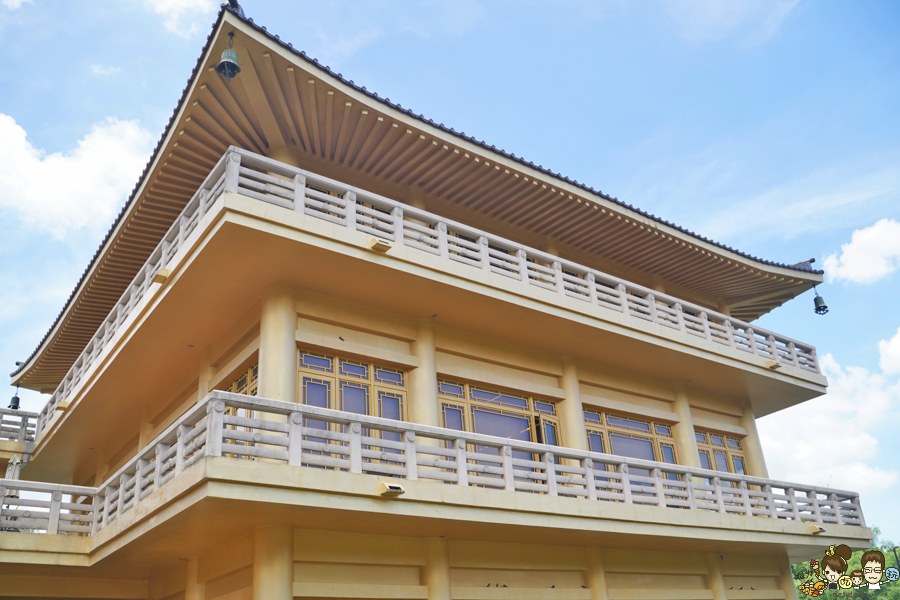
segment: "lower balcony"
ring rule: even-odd
[[[180,523],[175,529],[217,528],[232,535],[276,515],[318,528],[378,527],[380,533],[427,532],[437,525],[469,536],[475,528],[481,535],[541,537],[543,543],[559,543],[589,535],[613,547],[643,535],[658,548],[692,550],[715,547],[747,552],[762,545],[781,546],[795,560],[807,558],[828,544],[842,543],[865,548],[871,536],[855,493],[685,467],[464,432],[216,391],[181,417],[98,489],[6,479],[0,481],[0,560],[17,563],[23,550],[34,550],[44,558],[26,560],[89,564],[167,522]]]

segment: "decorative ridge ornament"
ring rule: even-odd
[[[229,40],[228,48],[223,50],[220,61],[215,70],[222,75],[229,81],[242,71],[238,65],[238,55],[233,49],[234,32],[228,32]]]

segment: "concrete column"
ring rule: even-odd
[[[205,582],[199,581],[198,576],[198,557],[188,559],[187,566],[187,572],[185,592],[185,600],[205,600]]]
[[[254,534],[253,581],[253,600],[293,600],[293,529],[289,527],[262,527],[256,529]]]
[[[721,564],[723,560],[720,554],[706,554],[706,559],[709,574],[706,579],[706,583],[713,595],[713,600],[727,600],[727,594],[722,573]]]
[[[428,538],[425,540],[426,562],[422,572],[422,583],[428,587],[428,600],[451,600],[450,579],[449,548],[448,541],[444,538]]]
[[[697,468],[701,467],[688,395],[683,384],[674,383],[675,398],[674,409],[679,418],[679,422],[674,425],[673,430],[678,462],[683,465]]]
[[[579,450],[589,450],[584,421],[584,416],[578,375],[576,363],[570,357],[564,356],[562,360],[563,364],[563,371],[561,379],[561,384],[565,394],[565,401],[557,403],[562,433],[562,445]]]
[[[433,321],[423,320],[417,324],[417,339],[412,345],[412,351],[419,361],[419,366],[411,370],[409,376],[410,382],[408,402],[410,421],[419,424],[435,426],[441,426],[440,417],[440,408],[437,396],[437,382],[435,336]]]
[[[199,363],[198,382],[198,402],[202,401],[210,391],[210,382],[217,372],[217,371],[211,364],[210,351],[210,347],[206,346],[201,352]]]
[[[778,579],[779,585],[784,592],[786,600],[798,600],[798,590],[794,582],[789,559],[787,557],[783,557],[779,562],[779,575]]]
[[[717,299],[717,308],[718,312],[727,316],[731,316],[730,308],[725,301],[721,299]]]
[[[769,477],[756,423],[756,419],[751,405],[749,403],[743,407],[743,414],[741,420],[741,424],[747,431],[747,435],[742,441],[747,460],[747,466],[748,474],[757,477],[767,478]]]
[[[586,585],[590,588],[592,600],[608,600],[608,590],[602,552],[600,548],[590,548],[585,548],[585,554],[588,568],[585,573]]]
[[[263,295],[260,328],[259,371],[259,383],[258,392],[260,397],[291,402],[297,402],[296,384],[297,380],[297,367],[296,330],[298,319],[296,309],[295,293],[291,286],[277,284],[266,287]]]

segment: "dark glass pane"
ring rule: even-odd
[[[584,412],[585,421],[588,422],[602,424],[601,414],[597,413],[589,412]]]
[[[400,396],[383,392],[379,392],[380,406],[380,417],[395,420],[402,420],[401,413],[401,400]]]
[[[716,462],[716,470],[724,472],[729,472],[727,457],[725,453],[718,451],[714,451],[714,454]]]
[[[655,429],[657,434],[662,436],[671,437],[672,433],[671,434],[671,429],[669,426],[657,425],[656,424]]]
[[[462,409],[455,407],[444,405],[444,427],[450,429],[461,431],[464,431],[463,422],[463,416]]]
[[[329,408],[329,392],[330,385],[326,382],[322,382],[308,379],[304,379],[304,384],[303,388],[304,396],[304,404],[325,408]]]
[[[617,455],[654,461],[653,443],[648,439],[630,437],[614,433],[610,433],[610,437],[613,453]]]
[[[642,422],[620,417],[613,416],[607,414],[607,420],[609,425],[624,428],[650,433],[650,427],[649,423]]]
[[[340,363],[340,371],[341,375],[363,379],[368,379],[368,366],[363,364],[354,363],[349,361],[341,360]]]
[[[364,415],[368,414],[368,389],[363,386],[342,382],[340,386],[341,390],[341,403],[343,411]]]
[[[559,445],[558,441],[556,428],[554,424],[545,421],[543,424],[544,438],[544,443],[550,445],[557,446]]]
[[[588,432],[589,449],[593,452],[606,453],[604,447],[603,438],[601,433],[593,432]]]
[[[701,467],[707,470],[713,470],[712,467],[709,455],[706,451],[702,451],[699,453],[700,457]]]
[[[741,450],[741,445],[739,440],[732,438],[725,438],[727,439],[727,443],[729,448],[737,450]]]
[[[538,401],[534,401],[535,409],[536,411],[552,415],[556,415],[555,405],[551,403],[542,402]]]
[[[724,441],[721,435],[710,434],[710,442],[712,445],[719,446],[724,446]]]
[[[472,388],[470,392],[472,399],[483,402],[487,402],[504,406],[508,406],[528,410],[528,403],[527,399],[499,393],[491,391]]]
[[[699,432],[695,432],[695,436],[698,443],[705,444],[707,443],[706,437],[704,433]]]
[[[332,372],[332,358],[325,356],[303,352],[300,357],[300,363],[302,367],[327,372]]]
[[[500,413],[481,409],[473,409],[473,423],[475,432],[514,440],[531,441],[528,417]],[[520,451],[513,451],[513,457],[528,460],[532,458],[531,453]],[[489,454],[496,454],[498,449],[478,446],[478,452]]]
[[[735,473],[742,475],[746,474],[746,472],[743,458],[735,456],[733,458],[734,469]]]
[[[676,464],[673,447],[665,444],[660,444],[660,446],[662,457],[662,462],[672,464]]]
[[[404,382],[404,376],[403,372],[375,366],[375,381],[382,383],[387,383],[392,385],[403,386]]]
[[[460,398],[464,398],[464,386],[444,381],[438,381],[438,389],[439,393],[449,396]]]

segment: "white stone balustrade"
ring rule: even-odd
[[[764,518],[866,527],[857,493],[707,470],[438,428],[297,404],[216,391],[186,413],[99,488],[89,488],[0,479],[0,528],[10,531],[91,534],[115,521],[194,463],[208,457],[259,460],[298,467],[331,468],[361,475],[388,476],[407,481],[431,480],[459,486],[478,486],[502,493],[524,492],[657,507],[662,510],[690,510]],[[40,500],[19,499],[19,491],[38,492],[48,497]]]
[[[36,431],[40,434],[61,402],[68,399],[84,374],[147,291],[156,273],[167,266],[221,193],[233,192],[360,231],[392,243],[418,249],[589,303],[770,360],[777,365],[789,365],[814,373],[821,373],[814,347],[722,314],[643,287],[407,205],[253,153],[232,147],[220,160],[123,295],[41,412]]]
[[[5,440],[25,442],[34,441],[36,432],[36,426],[38,414],[26,411],[0,408],[0,440]]]

